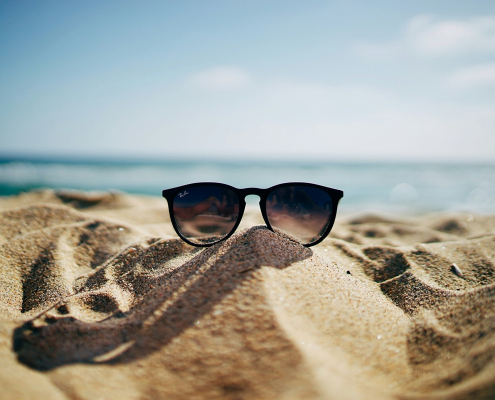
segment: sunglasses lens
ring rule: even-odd
[[[196,186],[184,189],[176,195],[173,201],[173,210],[176,223],[181,233],[193,243],[198,244],[208,244],[214,243],[226,237],[233,229],[237,221],[239,213],[239,199],[233,191],[225,187],[210,185]]]
[[[266,209],[269,222],[272,228],[280,230],[292,236],[304,244],[310,244],[315,242],[322,237],[332,220],[333,208],[333,204],[331,196],[325,191],[316,187],[301,185],[289,185],[276,188],[267,197]]]

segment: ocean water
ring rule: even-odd
[[[477,213],[495,213],[495,164],[415,163],[276,161],[158,160],[78,160],[11,158],[0,158],[0,195],[14,195],[24,191],[41,188],[121,191],[129,193],[160,196],[163,189],[194,182],[209,181],[223,182],[238,187],[268,187],[278,183],[294,181],[311,182],[343,190],[345,195],[339,206],[340,210],[352,212],[366,212],[370,211],[387,212],[416,213],[440,211],[461,211]]]

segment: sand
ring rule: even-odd
[[[203,250],[185,244],[177,238],[170,224],[165,199],[114,193],[89,193],[43,190],[0,199],[0,399],[456,399],[495,399],[495,216],[439,213],[419,216],[339,215],[331,236],[315,247],[306,248],[264,228],[258,210],[250,208],[238,232],[225,242]]]

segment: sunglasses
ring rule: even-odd
[[[185,185],[174,188],[163,190],[162,195],[167,200],[172,224],[178,235],[188,244],[201,247],[211,246],[230,237],[236,230],[241,220],[246,206],[245,199],[246,195],[256,195],[260,197],[260,207],[262,215],[267,226],[270,230],[287,235],[307,247],[315,245],[323,240],[332,229],[337,211],[338,204],[343,195],[343,191],[314,184],[297,182],[280,184],[266,189],[253,188],[239,189],[220,183],[203,182]]]

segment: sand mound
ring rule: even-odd
[[[251,210],[245,218],[244,227],[227,241],[203,250],[188,246],[175,237],[168,221],[166,202],[162,199],[121,194],[38,191],[0,200],[0,357],[0,398],[117,398],[336,399],[486,399],[495,397],[495,217],[460,214],[442,214],[414,217],[387,217],[372,215],[340,217],[331,237],[309,250],[260,226],[259,211]]]

